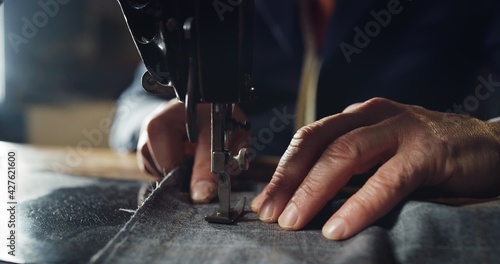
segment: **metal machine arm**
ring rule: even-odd
[[[188,137],[193,142],[197,141],[196,115],[197,103],[212,103],[211,117],[212,171],[218,177],[219,210],[213,215],[205,217],[208,222],[231,223],[243,212],[245,200],[239,202],[234,211],[230,206],[231,185],[228,167],[230,163],[237,162],[242,170],[248,168],[248,156],[245,149],[241,149],[236,156],[231,155],[227,143],[229,134],[239,128],[248,128],[247,124],[238,122],[232,118],[232,111],[235,103],[250,101],[254,95],[251,78],[253,26],[253,0],[235,0],[219,1],[197,0],[118,0],[127,21],[130,31],[148,71],[143,75],[143,85],[146,91],[157,94],[176,96],[178,100],[185,102]]]

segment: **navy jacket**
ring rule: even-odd
[[[434,110],[468,114],[484,119],[500,116],[500,1],[492,0],[459,1],[455,0],[337,0],[332,18],[329,23],[321,55],[323,62],[318,85],[317,114],[319,118],[340,112],[351,103],[361,102],[373,97],[385,97],[402,103],[419,105]],[[257,101],[242,106],[253,125],[252,149],[256,152],[280,156],[288,144],[293,133],[293,116],[301,70],[303,47],[298,18],[299,13],[296,1],[284,0],[255,0],[256,7],[254,57],[254,84],[258,94]],[[133,149],[137,137],[139,122],[150,109],[146,105],[158,104],[158,100],[150,104],[145,99],[142,105],[145,110],[129,111],[135,118],[117,116],[111,137],[113,147]],[[136,81],[120,99],[119,106],[141,93],[140,82]]]

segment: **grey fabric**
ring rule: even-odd
[[[17,256],[23,263],[85,263],[115,235],[130,218],[131,214],[119,209],[137,209],[136,197],[141,183],[110,180],[98,180],[92,179],[91,184],[68,188],[60,188],[40,197],[20,203],[18,216],[19,232]],[[72,176],[73,181],[77,181],[77,177]],[[43,185],[38,186],[43,189]]]
[[[193,205],[189,203],[187,193],[174,191],[176,182],[167,186],[162,184],[134,214],[118,210],[119,208],[136,209],[136,195],[142,183],[91,179],[87,180],[71,175],[74,185],[61,184],[59,188],[52,188],[63,179],[59,177],[45,185],[51,185],[51,192],[43,192],[44,186],[33,179],[22,184],[25,191],[31,181],[40,191],[22,197],[29,198],[19,203],[19,244],[18,251],[26,263],[85,263],[93,257],[94,263],[196,263],[200,262],[217,263],[445,263],[497,263],[500,258],[500,200],[465,206],[450,206],[413,200],[404,202],[382,219],[353,238],[342,242],[329,241],[323,238],[320,231],[323,224],[334,211],[345,201],[346,197],[336,197],[324,209],[304,230],[293,232],[281,230],[276,224],[266,224],[259,221],[256,215],[247,210],[242,219],[234,226],[210,224],[203,220],[204,215],[212,213],[217,206],[216,202],[206,205]],[[235,184],[233,201],[244,195],[250,200],[262,186]]]
[[[120,232],[96,255],[92,259],[92,263],[301,263],[496,263],[500,258],[500,252],[498,244],[500,237],[500,202],[496,201],[480,204],[456,207],[417,201],[409,201],[405,202],[371,227],[349,240],[338,242],[325,240],[321,234],[321,226],[331,214],[344,202],[345,198],[333,199],[308,227],[303,230],[294,232],[281,230],[277,224],[266,224],[259,221],[256,215],[248,210],[236,225],[209,224],[202,218],[216,209],[217,204],[199,205],[189,204],[187,193],[175,192],[163,183],[147,200]],[[252,199],[256,192],[239,192],[232,196],[235,202],[242,195]]]
[[[500,263],[500,201],[493,201],[484,203],[457,207],[423,202],[412,201],[404,204],[400,211],[393,212],[388,218],[394,222],[393,226],[389,225],[387,229],[394,247],[394,253],[400,263]]]
[[[94,263],[197,263],[201,262],[216,263],[315,263],[320,262],[357,263],[370,262],[391,263],[390,249],[383,230],[379,228],[372,228],[362,235],[344,243],[328,241],[321,236],[320,230],[316,228],[294,232],[288,232],[281,229],[275,224],[265,224],[259,221],[255,214],[247,212],[236,225],[209,224],[203,218],[206,214],[211,214],[217,206],[216,204],[204,205],[190,205],[184,198],[188,197],[184,194],[172,194],[164,192],[148,202],[141,208],[127,225],[106,247],[99,255],[94,258]],[[239,193],[233,197],[237,199],[244,195],[251,198],[252,193]]]

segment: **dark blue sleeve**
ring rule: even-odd
[[[483,75],[486,80],[486,84],[482,84],[488,86],[491,98],[487,99],[488,107],[488,118],[500,117],[500,2],[498,2],[492,10],[493,13],[491,22],[487,30],[484,47],[485,46],[486,57],[489,67],[488,71]]]
[[[141,82],[142,75],[146,70],[142,62],[137,69],[134,80],[125,92],[118,99],[111,129],[109,142],[112,149],[122,151],[135,151],[136,149],[141,125],[147,116],[157,107],[166,100],[149,94],[143,90]]]

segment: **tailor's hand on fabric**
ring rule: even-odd
[[[327,221],[323,228],[323,235],[329,239],[342,240],[353,236],[386,214],[406,196],[421,186],[435,186],[447,194],[480,197],[500,195],[500,123],[489,123],[465,116],[435,112],[416,106],[400,104],[383,98],[374,98],[363,103],[349,107],[342,113],[327,117],[300,129],[295,135],[280,161],[271,181],[265,188],[252,202],[251,206],[263,222],[278,222],[283,229],[296,230],[303,228],[320,210],[348,181],[354,175],[364,173],[376,165],[381,165],[377,171],[356,194],[349,198],[345,204]]]
[[[211,172],[211,122],[210,118],[211,108],[210,104],[202,104],[198,105],[198,123],[199,135],[197,144],[190,143],[187,138],[186,129],[185,105],[175,100],[171,100],[161,105],[147,118],[142,127],[137,149],[137,158],[140,169],[152,175],[160,178],[176,166],[178,166],[185,160],[187,156],[194,156],[194,162],[192,176],[190,186],[190,196],[194,203],[206,203],[216,196],[217,190],[217,179]],[[248,138],[248,132],[241,130],[237,130],[229,139],[230,146],[235,148]],[[245,120],[244,115],[238,107],[235,107],[233,117],[238,120]]]

